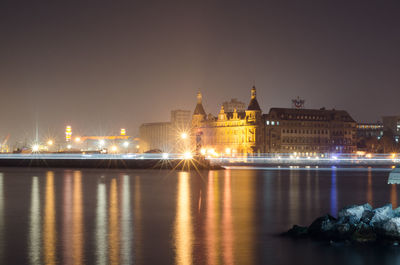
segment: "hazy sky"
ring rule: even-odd
[[[400,114],[400,1],[350,1],[281,1],[113,1],[35,1],[1,0],[0,5],[0,123],[0,139],[9,133],[14,137],[33,137],[35,124],[38,120],[41,136],[52,134],[62,137],[65,125],[71,124],[75,133],[88,135],[110,133],[124,127],[132,134],[136,134],[138,126],[143,122],[164,121],[169,120],[169,111],[173,109],[194,109],[197,89],[202,90],[205,110],[216,114],[222,102],[231,98],[237,98],[248,103],[253,79],[256,84],[260,105],[265,113],[272,107],[290,107],[291,99],[299,96],[305,99],[307,108],[329,108],[346,109],[358,121],[376,121],[381,115]]]

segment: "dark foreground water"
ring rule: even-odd
[[[336,169],[226,170],[195,173],[148,170],[62,170],[0,168],[0,264],[225,264],[395,264],[400,262],[400,248],[388,248],[333,247],[326,244],[304,240],[296,241],[276,235],[295,224],[309,225],[315,217],[328,213],[336,215],[337,210],[348,204],[368,202],[376,207],[389,202],[398,207],[399,186],[386,184],[389,171],[380,169],[366,169],[346,170]]]

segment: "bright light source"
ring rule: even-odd
[[[163,153],[162,156],[163,159],[168,159],[169,154],[167,153]]]
[[[181,138],[183,139],[187,139],[188,135],[186,132],[182,132],[184,133],[181,133]]]
[[[227,155],[231,154],[231,149],[229,148],[227,148],[226,147],[225,152]]]
[[[105,141],[106,140],[103,139],[99,140],[99,144],[100,146],[104,146],[105,145]]]
[[[32,149],[32,152],[39,152],[40,146],[38,144],[34,144],[31,149]]]
[[[139,149],[141,147],[138,145],[136,145],[136,148]]]
[[[69,144],[68,146],[67,144],[67,149],[71,149],[72,147],[73,146]]]
[[[206,149],[202,148],[200,151],[201,154],[204,155],[206,154]]]
[[[125,141],[123,144],[123,145],[126,149],[129,145],[129,142]]]
[[[79,143],[81,140],[81,138],[80,137],[76,137],[75,140],[75,142]]]
[[[184,159],[187,159],[188,160],[193,158],[193,154],[192,156],[191,152],[185,152],[184,155]]]
[[[116,152],[118,150],[117,146],[113,145],[111,148],[112,153],[113,152]]]
[[[51,146],[51,144],[52,146],[54,142],[52,140],[48,140],[47,145]]]

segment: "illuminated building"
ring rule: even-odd
[[[251,88],[251,100],[246,110],[239,111],[235,109],[231,112],[225,111],[224,107],[222,104],[220,112],[216,118],[211,114],[207,115],[202,104],[202,96],[200,92],[197,95],[197,104],[192,117],[192,145],[199,153],[202,148],[211,155],[216,155],[228,153],[233,155],[237,153],[244,154],[264,153],[264,125],[262,113],[256,97],[256,87]]]
[[[71,140],[72,132],[71,126],[66,126],[66,130],[65,133],[66,137],[66,141],[69,142]]]
[[[235,108],[237,112],[245,112],[246,106],[247,105],[243,102],[239,101],[235,98],[234,98],[229,101],[226,101],[222,103],[222,105],[224,109],[225,112],[234,112]]]
[[[198,153],[208,156],[235,156],[235,154],[282,153],[294,153],[306,155],[311,155],[325,153],[351,153],[356,151],[356,129],[356,123],[346,111],[340,110],[312,109],[306,109],[296,106],[292,108],[271,108],[268,114],[263,114],[256,98],[256,89],[254,86],[251,91],[251,100],[246,110],[240,112],[236,109],[227,112],[223,104],[217,117],[206,113],[203,106],[201,92],[197,96],[197,103],[192,118],[192,127],[191,140],[193,148]],[[230,107],[225,101],[225,106]]]
[[[269,113],[264,116],[266,127],[265,137],[266,152],[291,153],[309,154],[334,152],[347,153],[351,153],[356,151],[356,123],[350,115],[345,110],[327,110],[323,108],[318,110],[314,109],[276,108],[271,108]]]
[[[190,130],[191,112],[186,110],[172,110],[171,113],[171,122],[165,122],[145,123],[140,126],[139,131],[139,140],[140,138],[139,151],[142,152],[152,151],[154,152],[158,151],[167,153],[172,152],[183,152],[184,146],[186,146],[186,140],[181,137],[183,134],[187,134]]]
[[[357,137],[358,139],[363,138],[376,137],[374,138],[380,139],[381,136],[382,138],[383,132],[383,124],[379,122],[375,123],[357,123]]]

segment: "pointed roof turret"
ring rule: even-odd
[[[247,110],[257,111],[261,111],[261,109],[258,102],[256,98],[256,89],[254,85],[251,90],[251,99],[249,104]]]
[[[193,114],[196,115],[206,115],[205,111],[202,104],[202,95],[200,91],[197,94],[197,104],[196,106]]]

